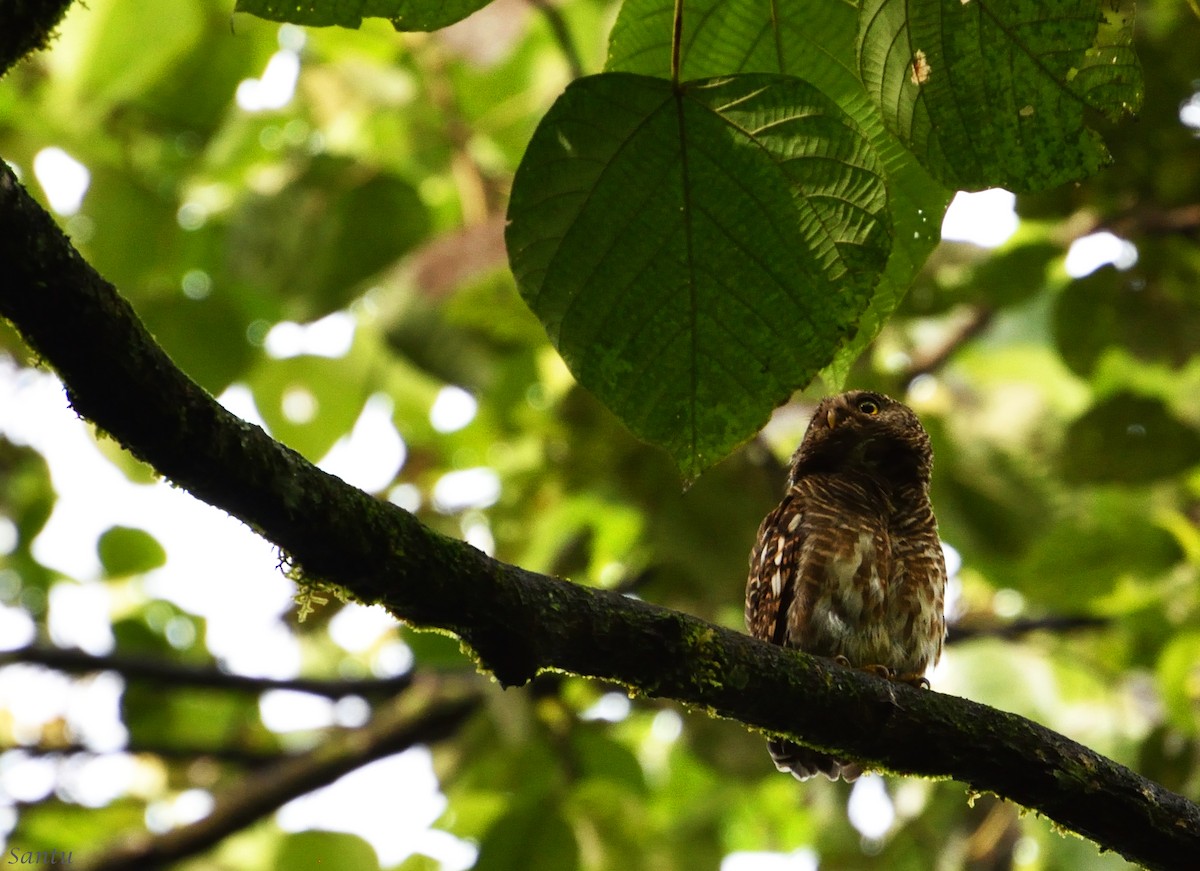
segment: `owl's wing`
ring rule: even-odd
[[[803,499],[801,493],[793,488],[764,520],[759,529],[756,542],[751,554],[745,604],[745,621],[750,634],[756,638],[784,645],[787,632],[787,615],[797,587],[797,580],[794,576],[797,569],[796,555],[803,541]]]

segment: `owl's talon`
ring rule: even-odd
[[[905,683],[918,689],[930,689],[930,683],[922,674],[916,673],[909,673],[895,676],[894,681]]]
[[[887,680],[893,680],[897,679],[892,669],[887,666],[880,664],[869,664],[861,666],[854,666],[847,657],[840,655],[837,655],[832,658],[837,665],[865,672]]]
[[[881,664],[870,664],[859,667],[859,670],[863,671],[881,678],[885,680],[893,680],[895,676],[891,668]]]

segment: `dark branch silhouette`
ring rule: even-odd
[[[994,792],[1032,809],[1112,850],[1152,868],[1191,869],[1200,853],[1200,807],[1110,760],[1024,718],[961,699],[890,683],[619,594],[582,587],[490,559],[470,546],[440,535],[394,505],[381,502],[318,469],[256,427],[233,416],[175,367],[139,322],[128,303],[81,258],[52,220],[27,194],[6,166],[0,166],[0,259],[8,273],[0,291],[0,313],[12,321],[32,348],[60,373],[73,408],[175,483],[247,523],[286,552],[300,584],[341,585],[363,602],[378,603],[414,626],[449,631],[463,640],[504,686],[521,685],[548,668],[613,681],[644,695],[670,699],[896,773],[960,779],[976,792]]]
[[[585,73],[582,60],[571,36],[570,29],[562,12],[548,0],[527,0],[544,16],[556,42],[557,42],[567,64],[572,79],[581,78]]]
[[[953,330],[937,347],[925,350],[896,376],[897,383],[906,385],[918,377],[939,371],[959,349],[984,332],[993,322],[995,313],[992,309],[980,306],[971,309],[966,319]]]
[[[1060,634],[1075,631],[1101,629],[1108,627],[1112,621],[1106,618],[1090,615],[1056,615],[1037,618],[1026,618],[1004,622],[992,622],[962,621],[948,625],[946,644],[954,644],[978,638],[999,638],[1007,640],[1014,640],[1037,631],[1048,631]]]
[[[100,751],[82,744],[44,745],[10,745],[0,746],[0,753],[12,751],[22,753],[30,757],[65,759],[73,757],[88,758],[116,753],[141,754],[156,756],[162,759],[189,761],[205,758],[245,768],[259,768],[293,757],[292,753],[233,746],[194,746],[156,742],[132,741],[125,746],[114,750]]]
[[[82,674],[112,670],[126,679],[174,687],[221,689],[245,692],[261,692],[274,689],[299,691],[335,699],[351,695],[374,697],[402,692],[413,682],[411,673],[385,678],[335,679],[300,678],[280,679],[232,674],[213,667],[194,666],[126,655],[95,656],[76,650],[41,647],[27,647],[0,653],[0,665],[17,662],[37,664],[68,673]]]
[[[435,743],[455,733],[459,727],[478,707],[479,697],[473,694],[430,702],[427,697],[414,706],[406,697],[384,707],[368,725],[333,735],[311,751],[280,762],[241,779],[235,787],[217,796],[214,809],[203,819],[159,835],[145,834],[122,840],[94,857],[87,856],[86,871],[147,871],[198,854],[296,798],[328,784],[365,764],[420,744]]]

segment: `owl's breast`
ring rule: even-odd
[[[796,614],[797,645],[808,652],[829,657],[843,656],[854,666],[883,665],[899,673],[923,673],[940,651],[940,630],[930,625],[938,621],[933,612],[940,606],[940,597],[924,586],[909,583],[913,578],[901,555],[895,554],[885,528],[843,529],[802,556],[805,594]],[[938,634],[936,647],[930,640]]]
[[[883,622],[888,572],[888,542],[879,529],[844,527],[827,536],[815,536],[801,554],[801,574],[804,578],[804,611],[800,632],[800,646],[810,652],[828,656],[844,656],[853,661],[857,660],[865,644],[870,644],[870,637]]]

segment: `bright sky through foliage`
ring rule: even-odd
[[[1015,210],[1015,195],[1005,190],[996,188],[978,192],[960,192],[956,194],[943,219],[942,240],[968,242],[987,248],[999,247],[1017,230],[1018,220]]]
[[[264,348],[273,358],[284,359],[306,354],[331,358],[341,358],[350,350],[355,333],[356,325],[354,317],[346,312],[338,311],[311,323],[301,324],[291,321],[282,321],[271,327],[264,340]]]
[[[440,390],[430,411],[430,423],[438,433],[449,433],[457,431],[468,425],[475,417],[478,404],[474,397],[468,392],[457,386],[449,385]]]
[[[372,843],[385,867],[402,861],[416,851],[441,861],[443,871],[461,871],[475,863],[476,850],[467,843],[430,828],[446,808],[446,799],[440,794],[429,749],[418,747],[373,763],[339,779],[329,786],[315,791],[285,805],[278,813],[279,826],[289,831],[317,828],[360,834]],[[404,784],[406,799],[401,805],[377,800],[380,796],[395,796],[397,784]]]
[[[271,56],[261,77],[245,79],[239,85],[236,92],[236,100],[239,106],[248,112],[255,112],[281,109],[289,104],[293,98],[300,69],[300,50],[305,42],[305,34],[302,28],[291,25],[285,25],[280,28],[279,37],[280,50]]]
[[[206,644],[234,672],[289,677],[299,674],[299,651],[278,617],[292,608],[292,585],[279,574],[273,549],[238,522],[162,482],[144,487],[129,482],[95,448],[86,424],[71,415],[57,378],[0,366],[0,433],[18,443],[35,445],[49,461],[59,493],[53,515],[36,543],[41,559],[78,578],[95,577],[99,570],[94,548],[82,547],[115,521],[150,530],[169,550],[170,562],[147,579],[147,589],[207,618]],[[415,849],[440,859],[449,871],[470,867],[476,851],[462,841],[428,829],[444,804],[424,748],[381,761],[283,808],[280,824],[293,831],[313,825],[361,834],[372,842],[386,863],[399,861]],[[10,666],[0,671],[0,707],[33,731],[62,716],[96,749],[122,745],[126,739],[116,707],[122,683],[101,678],[75,682],[37,667]],[[324,460],[329,470],[362,485],[384,486],[403,459],[403,444],[391,423],[391,401],[371,400],[354,429]],[[49,623],[57,644],[102,653],[111,648],[111,633],[97,636],[98,622],[108,621],[110,606],[101,586],[63,582],[51,588]],[[261,713],[270,728],[287,731],[330,723],[354,725],[354,711],[306,694],[273,692],[263,696]],[[139,775],[135,767],[107,764],[78,770],[74,798],[87,805],[101,804],[128,789]],[[52,760],[31,758],[20,764],[10,760],[0,772],[0,791],[21,800],[40,801],[55,782]],[[202,816],[212,804],[208,792],[193,789],[148,811],[148,821],[161,830]],[[30,642],[32,627],[23,612],[6,606],[0,612],[0,639],[17,645]],[[380,623],[392,619],[378,609],[360,609],[360,619],[351,621],[354,611],[339,612],[336,637],[353,621],[355,630],[377,637]],[[373,793],[390,795],[388,803],[360,802],[362,784],[371,782]],[[224,397],[226,404],[244,410],[237,390]],[[330,318],[325,335],[345,332]],[[283,333],[304,343],[311,335]],[[397,828],[397,817],[409,822]]]
[[[848,804],[847,811],[850,822],[868,840],[879,840],[888,832],[895,820],[895,810],[886,788],[883,778],[876,774],[870,773],[864,775],[854,784]]]
[[[49,147],[41,150],[35,155],[33,162],[34,173],[46,195],[52,209],[59,214],[65,216],[73,215],[79,210],[90,183],[90,173],[85,166],[62,149],[57,147]]]
[[[1135,244],[1118,237],[1111,232],[1103,231],[1076,239],[1071,245],[1066,258],[1065,267],[1067,274],[1074,278],[1081,278],[1090,274],[1102,266],[1111,264],[1119,270],[1127,270],[1137,263],[1138,253]]]

